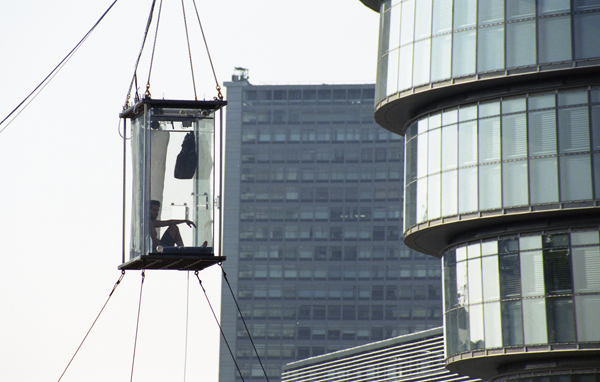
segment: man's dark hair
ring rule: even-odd
[[[160,201],[156,200],[151,200],[150,202],[150,206],[158,205],[156,206],[160,207],[161,205]]]

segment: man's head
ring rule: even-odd
[[[155,200],[151,200],[150,203],[150,219],[152,220],[156,220],[158,217],[160,209],[161,204],[160,201]]]

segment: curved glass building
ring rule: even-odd
[[[452,371],[492,381],[600,381],[600,257],[599,244],[600,216],[600,57],[600,0],[361,0],[366,5],[381,14],[375,109],[375,120],[386,129],[405,136],[404,235],[406,245],[421,252],[443,258],[446,365]]]

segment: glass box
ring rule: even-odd
[[[124,254],[121,269],[201,269],[207,266],[206,261],[216,263],[222,257],[215,251],[220,235],[219,191],[220,183],[220,161],[221,151],[216,143],[220,138],[220,129],[215,132],[215,117],[220,118],[220,110],[227,102],[219,100],[205,101],[188,101],[143,99],[119,115],[131,123],[131,157],[130,187],[125,186],[125,198],[129,199],[131,234],[129,241],[129,259],[126,263]]]

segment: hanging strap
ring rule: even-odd
[[[137,71],[141,57],[145,44],[148,33],[151,23],[156,0],[153,0],[152,3],[149,16],[147,22],[140,51],[137,59],[135,64],[133,76],[127,93],[124,109],[127,109],[129,106],[129,102],[132,90],[134,83],[137,83]]]
[[[195,274],[204,293],[209,306],[217,324],[219,328],[224,341],[230,353],[237,370],[243,382],[244,378],[238,365],[232,350],[226,338],[225,334],[212,306],[209,299],[205,289],[199,276],[199,272],[195,270]]]
[[[117,287],[121,282],[125,275],[125,271],[123,270],[119,278],[116,282],[114,286],[102,308],[86,334],[78,347],[57,381],[60,381],[73,361],[78,352],[87,338],[100,316],[104,310]]]
[[[145,277],[145,272],[143,269],[141,275],[142,276],[141,281],[140,292],[139,296],[138,311],[137,318],[135,335],[133,353],[131,373],[130,378],[130,382],[133,381],[133,377],[135,360],[137,344],[138,333],[139,329],[140,313],[141,309],[142,297],[143,288]]]
[[[216,83],[217,97],[219,100],[223,100],[223,96],[221,92],[221,88],[218,81],[212,60],[209,49],[208,45],[202,25],[199,15],[197,6],[195,0],[193,0],[193,2],[198,21],[204,42],[206,49],[209,61],[214,78]]]
[[[235,295],[227,278],[225,270],[223,268],[222,263],[219,263],[220,268],[221,267],[224,280],[225,280],[228,286],[242,321],[247,333],[259,362],[264,374],[267,381],[268,382],[269,380],[266,372],[259,355],[253,340],[242,313],[238,303],[235,297]]]

